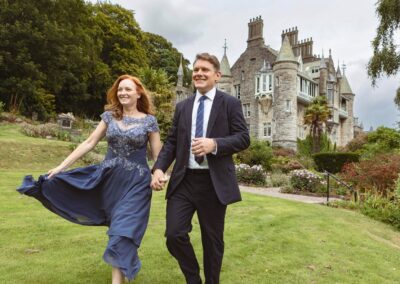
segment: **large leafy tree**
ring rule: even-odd
[[[44,83],[45,75],[41,70],[39,63],[35,60],[32,48],[43,41],[43,35],[40,31],[39,27],[44,25],[44,19],[40,17],[39,9],[29,2],[15,1],[16,2],[4,1],[0,1],[0,66],[0,91],[2,100],[6,103],[8,109],[14,112],[24,109],[36,103],[37,93]],[[39,0],[37,4],[43,4]]]
[[[175,97],[172,82],[171,84],[167,73],[161,69],[143,68],[139,70],[139,76],[142,82],[150,93],[152,98],[156,113],[156,117],[159,125],[161,138],[162,141],[165,141],[169,130],[172,125],[172,116],[174,107],[173,104]]]
[[[368,64],[368,73],[372,80],[373,85],[375,85],[378,78],[385,74],[389,76],[394,75],[400,71],[400,50],[399,46],[400,42],[395,42],[395,35],[400,34],[400,0],[378,0],[377,5],[376,12],[379,19],[379,24],[376,35],[372,43],[374,53]],[[400,109],[400,88],[399,86],[395,98],[395,102]]]
[[[27,114],[38,112],[39,118],[46,119],[55,110],[60,111],[69,110],[78,111],[87,97],[86,86],[86,79],[90,71],[89,68],[91,49],[93,45],[91,38],[91,13],[84,1],[74,0],[56,1],[44,0],[36,1],[1,1],[0,18],[0,56],[1,60],[0,85],[0,93],[3,100],[7,103],[10,110]]]
[[[102,47],[100,52],[102,61],[110,67],[112,76],[114,77],[125,73],[130,74],[136,74],[140,67],[148,67],[148,60],[145,49],[143,45],[143,34],[139,26],[134,17],[133,12],[118,5],[108,4],[110,3],[100,2],[94,6],[94,18],[98,31],[98,36],[101,40]]]
[[[99,2],[92,4],[83,0],[38,0],[34,1],[12,0],[0,0],[0,101],[6,104],[6,109],[30,116],[34,112],[38,113],[40,119],[46,120],[58,112],[73,112],[79,115],[94,116],[100,113],[105,102],[105,94],[115,78],[122,74],[138,75],[139,71],[150,67],[166,71],[165,78],[168,84],[176,82],[176,75],[180,60],[180,54],[169,42],[160,36],[143,32],[134,17],[134,12],[108,2]],[[165,94],[157,89],[156,94]],[[189,62],[185,59],[185,68]],[[186,67],[183,71],[188,74]]]
[[[306,108],[304,118],[304,123],[310,126],[310,130],[313,143],[311,144],[313,145],[312,149],[313,153],[319,153],[321,146],[321,140],[323,132],[324,127],[329,118],[330,118],[331,112],[328,106],[326,96],[317,96],[310,105]]]
[[[144,35],[144,42],[149,60],[149,64],[151,68],[164,70],[167,74],[171,83],[177,83],[177,73],[181,58],[181,54],[169,41],[162,37],[162,36],[146,32]],[[184,84],[189,85],[191,82],[191,73],[187,66],[191,63],[183,58],[183,62]]]

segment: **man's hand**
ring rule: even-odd
[[[166,178],[162,170],[158,169],[156,169],[153,174],[151,184],[151,188],[156,191],[159,191],[163,189],[168,179],[169,178]]]
[[[216,149],[216,144],[214,139],[201,137],[202,138],[194,138],[192,141],[192,153],[196,156],[203,156],[212,152]]]

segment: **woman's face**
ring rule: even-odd
[[[132,80],[128,79],[123,79],[125,80],[120,81],[117,91],[117,96],[119,101],[122,105],[123,106],[132,106],[136,105],[137,101],[140,97],[140,94],[137,93],[137,89],[136,85]]]

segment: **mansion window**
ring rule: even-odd
[[[260,78],[258,75],[256,78],[256,93],[259,93],[260,91]]]
[[[271,123],[263,123],[263,136],[266,137],[271,137],[272,135],[272,127]]]
[[[241,72],[241,80],[244,81],[245,79],[245,75],[244,77],[245,74],[244,73],[246,72],[242,71]]]
[[[264,74],[262,76],[262,90],[264,93],[267,89],[266,86],[267,84],[266,85],[267,81],[266,83],[267,79],[266,80],[267,76],[268,75]]]
[[[243,107],[243,111],[244,117],[248,118],[249,116],[250,118],[250,103],[246,103],[248,104],[243,104],[242,107]]]
[[[319,67],[315,66],[313,68],[312,66],[311,73],[314,73],[312,74],[317,73],[319,72]]]
[[[272,91],[272,75],[270,75],[272,74],[268,75],[268,90],[271,91]]]
[[[304,126],[300,125],[298,125],[297,130],[299,131],[297,131],[298,133],[297,134],[298,138],[303,139],[305,138]]]
[[[236,84],[238,85],[234,85],[235,93],[236,98],[239,99],[240,99],[241,95],[241,91],[240,84]]]
[[[299,78],[300,88],[300,92],[301,92],[308,95],[308,96],[315,97],[317,92],[317,85],[314,83],[302,77],[297,77]]]
[[[340,106],[343,111],[347,111],[347,103],[346,99],[344,99],[342,98],[341,102],[341,106]]]
[[[256,75],[256,94],[265,93],[271,93],[273,90],[273,84],[272,80],[273,80],[272,74],[268,74],[262,73]]]
[[[328,84],[327,87],[327,96],[328,104],[333,105],[334,103],[334,99],[333,86],[332,84]]]

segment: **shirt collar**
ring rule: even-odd
[[[216,87],[214,87],[204,95],[205,96],[212,101],[213,101],[214,98],[216,94]],[[204,96],[197,90],[196,93],[195,101],[198,102],[201,96]]]

